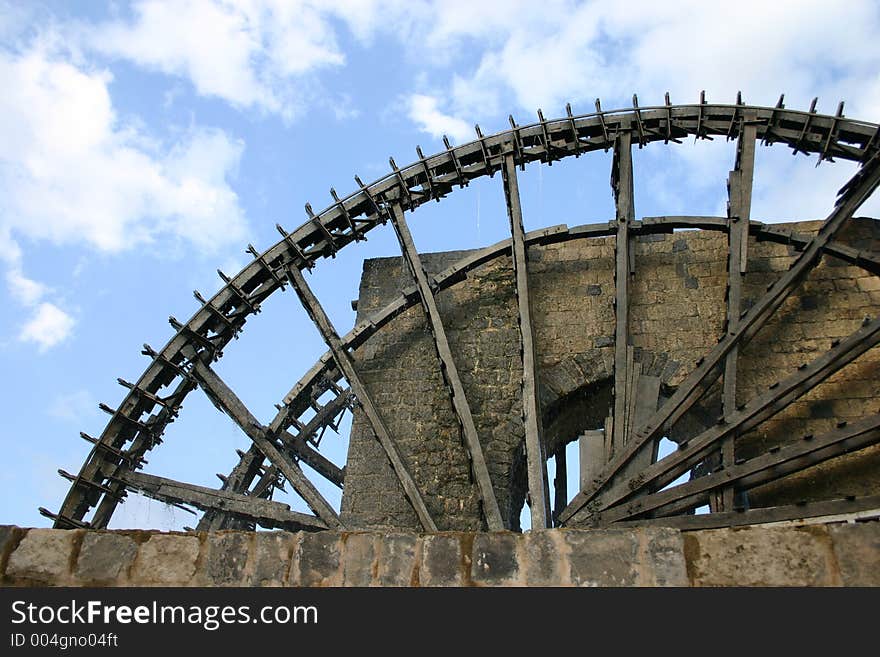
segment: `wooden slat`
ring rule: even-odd
[[[422,526],[429,531],[437,531],[437,527],[430,515],[419,490],[366,387],[356,369],[353,360],[343,344],[331,322],[305,280],[300,270],[295,267],[288,267],[288,277],[300,300],[330,349],[339,368],[348,382],[362,408],[377,438],[387,455],[394,471]]]
[[[518,310],[518,319],[521,341],[523,366],[522,385],[523,417],[524,424],[531,520],[531,528],[548,528],[551,518],[548,482],[542,432],[542,419],[537,387],[537,368],[528,281],[527,254],[515,163],[513,155],[506,154],[502,171],[503,184],[512,234],[512,254]]]
[[[214,404],[232,418],[248,436],[259,450],[274,464],[278,467],[294,489],[318,517],[333,528],[343,528],[337,513],[327,501],[307,478],[298,465],[283,454],[268,437],[266,430],[249,411],[245,405],[216,373],[216,372],[199,358],[194,358],[192,373]]]
[[[654,376],[639,374],[636,379],[632,421],[631,425],[637,427],[643,425],[657,409],[661,383],[661,379]],[[632,461],[633,471],[637,473],[650,466],[653,461],[656,451],[656,445],[654,448],[642,450]]]
[[[659,437],[664,427],[673,424],[711,384],[714,379],[710,377],[733,346],[748,340],[761,328],[818,261],[824,248],[880,183],[880,167],[876,162],[861,168],[845,187],[836,207],[825,221],[817,234],[786,273],[781,276],[742,318],[737,328],[726,333],[715,347],[711,349],[670,398],[633,437],[629,444],[608,465],[591,488],[578,494],[560,517],[564,521],[571,517],[612,482],[615,475],[646,444]]]
[[[288,505],[279,502],[191,484],[144,473],[127,471],[120,474],[118,478],[128,487],[137,490],[150,497],[165,501],[190,505],[206,511],[213,510],[245,517],[264,526],[275,527],[282,527],[292,530],[320,530],[328,528],[327,524],[316,517],[292,511]]]
[[[628,353],[629,342],[628,325],[629,298],[628,293],[630,270],[630,245],[629,230],[630,224],[635,218],[631,142],[631,134],[627,132],[620,132],[615,143],[611,182],[615,200],[617,229],[615,245],[615,341],[614,364],[614,422],[612,438],[610,444],[609,460],[622,449],[626,442],[629,364]]]
[[[441,370],[452,400],[453,407],[462,428],[462,433],[481,500],[487,526],[490,531],[500,531],[505,528],[475,424],[432,290],[401,208],[398,204],[393,204],[390,218],[399,242],[404,259],[416,283],[422,304],[428,319],[437,354],[442,366]]]
[[[729,202],[728,206],[729,224],[728,240],[729,244],[728,273],[727,323],[728,332],[737,329],[741,312],[742,289],[743,277],[747,270],[748,239],[755,152],[756,130],[753,113],[745,114],[738,141],[735,166],[729,177]],[[722,411],[727,418],[736,410],[736,391],[738,348],[735,344],[725,357],[722,396]],[[712,512],[727,510],[731,511],[734,507],[734,489],[728,486],[720,494],[713,496],[711,507]],[[721,465],[729,465],[735,462],[735,436],[731,435],[721,443]]]

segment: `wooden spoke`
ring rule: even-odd
[[[311,531],[327,529],[328,525],[316,517],[292,511],[288,505],[279,502],[191,484],[144,473],[128,471],[120,474],[119,479],[129,488],[161,501],[189,505],[206,511],[210,510],[221,511],[256,523],[268,528],[283,528],[292,531],[306,530]]]
[[[353,360],[343,344],[331,322],[305,280],[300,270],[295,267],[288,267],[288,277],[306,310],[330,349],[339,368],[349,383],[365,413],[378,440],[385,451],[411,505],[424,528],[429,531],[436,531],[437,527],[430,515],[419,490],[386,426],[364,384],[356,370]]]
[[[542,419],[537,387],[537,366],[531,316],[531,307],[528,284],[527,253],[514,157],[509,153],[504,159],[502,177],[512,235],[512,255],[518,310],[518,319],[521,341],[523,369],[522,381],[523,419],[525,434],[528,488],[530,501],[531,528],[548,528],[551,518],[548,481],[541,423]]]
[[[715,372],[732,347],[749,340],[766,322],[818,261],[824,248],[880,183],[880,167],[877,162],[872,162],[861,168],[844,188],[836,206],[815,236],[786,273],[782,275],[741,319],[737,327],[727,332],[694,369],[671,397],[632,438],[622,451],[607,465],[591,487],[578,493],[560,517],[565,522],[610,484],[615,476],[637,453],[644,446],[659,437],[663,428],[674,423],[708,389],[713,379],[709,375]]]
[[[728,243],[729,247],[726,330],[732,331],[737,328],[741,312],[742,288],[743,277],[747,270],[749,228],[756,134],[753,112],[744,116],[738,140],[735,166],[728,179]],[[736,389],[738,348],[735,344],[725,357],[722,396],[722,411],[726,418],[736,410]],[[711,511],[734,510],[734,489],[727,486],[720,494],[712,497]],[[730,436],[721,443],[721,465],[729,465],[735,462],[734,436]]]
[[[625,500],[642,489],[648,491],[661,488],[686,472],[713,451],[724,438],[744,433],[776,413],[820,383],[832,374],[880,342],[880,317],[867,324],[827,352],[785,379],[772,385],[765,393],[755,398],[715,426],[679,446],[679,450],[627,480],[622,481],[595,498],[588,506],[569,517],[574,522],[586,520],[591,515]]]
[[[452,353],[433,293],[401,208],[398,204],[393,204],[390,218],[399,242],[403,257],[416,283],[422,305],[428,319],[437,355],[442,365],[441,370],[457,417],[460,423],[472,470],[478,489],[487,525],[490,531],[500,531],[504,529],[504,525],[469,404]]]
[[[611,184],[615,199],[617,232],[615,244],[615,303],[614,398],[612,433],[606,444],[606,460],[608,461],[623,448],[627,441],[627,426],[631,369],[632,361],[630,354],[628,324],[628,294],[632,255],[629,234],[630,223],[635,219],[631,139],[630,132],[620,132],[615,143],[611,180]]]
[[[248,436],[259,450],[275,465],[279,468],[294,489],[317,515],[330,527],[342,528],[338,515],[332,507],[308,479],[297,464],[286,456],[270,438],[267,431],[250,412],[244,404],[210,367],[197,357],[193,359],[192,373],[204,391],[216,406],[232,418]]]

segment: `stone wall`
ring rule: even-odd
[[[880,521],[850,524],[708,530],[683,533],[669,528],[635,528],[604,530],[548,530],[523,533],[480,533],[452,532],[423,535],[411,533],[345,532],[296,533],[272,532],[163,533],[134,531],[103,531],[34,529],[0,526],[0,586],[588,586],[880,586]]]
[[[597,238],[529,248],[529,279],[539,364],[540,392],[548,454],[586,430],[601,428],[610,408],[614,323],[614,238]],[[422,309],[416,305],[355,352],[359,367],[441,530],[484,530],[477,492]],[[438,305],[472,410],[502,514],[515,529],[525,493],[521,415],[519,337],[510,257],[505,256],[475,269],[465,281],[437,295]],[[724,331],[727,242],[725,233],[691,230],[634,239],[636,272],[630,283],[630,329],[635,357],[643,373],[662,378],[661,401],[670,395]],[[755,338],[740,351],[737,397],[741,404],[829,349],[833,340],[854,333],[866,315],[876,316],[880,307],[880,277],[826,256]],[[875,347],[782,412],[737,441],[737,456],[748,458],[775,446],[878,411],[880,350]],[[420,528],[391,467],[363,417],[356,412],[349,450],[341,516],[349,528]],[[758,506],[880,492],[880,449],[868,449],[830,462],[750,493],[752,504]],[[798,255],[793,246],[751,240],[743,293],[744,309],[754,303]],[[398,257],[365,261],[358,305],[359,321],[379,309],[411,282]],[[684,440],[714,423],[721,411],[717,386],[666,434],[672,441]],[[856,219],[838,239],[860,249],[880,251],[880,231],[876,220]],[[464,252],[424,255],[425,268],[434,274],[464,256]],[[800,233],[815,233],[820,221],[784,225]]]

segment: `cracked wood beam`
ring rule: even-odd
[[[285,456],[269,437],[266,428],[262,426],[250,412],[245,405],[216,373],[197,356],[193,361],[192,373],[206,394],[216,406],[232,418],[250,438],[254,444],[272,463],[278,467],[294,489],[303,499],[318,517],[331,528],[344,529],[336,512],[305,475],[295,462]]]
[[[728,241],[729,245],[728,268],[727,330],[735,330],[740,320],[743,277],[747,271],[748,251],[748,239],[755,154],[756,130],[754,113],[745,113],[741,126],[734,169],[729,175],[728,184]],[[722,396],[722,411],[725,417],[729,416],[736,410],[736,391],[738,348],[735,344],[725,357]],[[712,497],[711,511],[734,510],[734,491],[732,485]],[[726,466],[735,463],[735,436],[731,435],[721,443],[721,463]]]
[[[416,283],[423,308],[428,319],[437,355],[442,365],[441,372],[450,395],[454,410],[459,421],[472,470],[482,503],[483,511],[489,531],[501,531],[505,528],[471,410],[453,356],[433,292],[400,205],[395,203],[390,214],[390,219],[398,239],[403,257]]]
[[[631,504],[624,504],[613,507],[597,515],[598,525],[637,517],[649,513],[655,516],[668,516],[699,506],[716,490],[735,486],[739,489],[750,489],[776,480],[833,458],[880,442],[880,414],[865,419],[839,427],[820,436],[806,435],[798,442],[778,448],[771,448],[767,453],[736,465],[725,466],[722,470],[638,499]]]
[[[862,354],[880,342],[880,317],[868,323],[812,362],[802,366],[790,376],[770,386],[768,390],[726,418],[722,417],[720,423],[689,440],[680,444],[678,450],[632,477],[624,480],[595,499],[571,517],[574,522],[588,520],[590,516],[617,505],[642,491],[657,490],[670,483],[712,452],[725,437],[745,433],[775,414]]]
[[[420,492],[401,455],[397,446],[379,413],[366,387],[356,369],[352,358],[343,344],[338,334],[298,268],[292,266],[287,268],[289,281],[296,291],[299,299],[330,349],[340,370],[349,383],[358,401],[362,407],[379,442],[386,453],[393,469],[423,528],[429,531],[437,531],[437,527],[430,515]]]
[[[880,183],[880,163],[875,159],[863,166],[843,188],[835,208],[825,221],[817,234],[804,249],[788,271],[769,287],[767,293],[759,299],[749,311],[742,316],[736,329],[728,330],[715,346],[707,353],[669,399],[633,437],[621,453],[608,463],[589,489],[579,492],[562,514],[561,519],[564,523],[610,484],[615,476],[638,452],[644,445],[659,437],[664,427],[671,425],[686,412],[693,402],[701,396],[715,379],[709,375],[714,372],[733,346],[746,342],[760,329],[819,260],[825,247]]]
[[[296,531],[301,529],[311,531],[327,529],[327,525],[317,517],[293,511],[284,503],[191,484],[144,473],[127,471],[120,474],[117,478],[130,488],[161,501],[191,505],[206,511],[214,510],[243,517],[264,526],[285,528]]]
[[[523,366],[522,383],[523,420],[525,433],[528,487],[530,503],[531,525],[533,529],[550,527],[551,517],[548,481],[541,423],[542,419],[538,394],[537,363],[531,317],[531,307],[528,284],[528,262],[515,162],[512,154],[508,153],[503,160],[502,179],[512,236],[512,259],[516,291]]]
[[[611,176],[611,183],[616,207],[615,276],[615,295],[614,402],[612,435],[607,444],[606,461],[610,461],[624,446],[627,441],[627,415],[630,388],[627,384],[630,375],[628,353],[629,340],[628,327],[628,292],[631,267],[631,246],[629,233],[630,223],[635,220],[631,138],[630,132],[620,132],[615,142]]]

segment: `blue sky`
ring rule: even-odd
[[[367,182],[387,173],[389,155],[401,166],[413,160],[417,143],[427,155],[443,149],[442,134],[458,144],[471,139],[475,122],[488,134],[507,128],[507,114],[527,124],[540,106],[547,118],[562,116],[569,101],[577,114],[591,111],[598,96],[606,109],[628,106],[635,92],[643,106],[662,103],[666,90],[675,102],[696,102],[704,89],[710,102],[732,102],[740,89],[749,104],[772,105],[784,91],[787,106],[806,109],[816,95],[820,112],[833,113],[843,99],[847,116],[880,122],[880,7],[874,1],[824,2],[511,2],[359,0],[332,2],[238,1],[0,2],[0,372],[0,414],[0,523],[45,526],[35,507],[57,508],[68,486],[54,470],[77,471],[89,448],[77,432],[100,435],[106,419],[97,402],[115,406],[124,395],[115,377],[135,381],[148,363],[139,352],[144,341],[160,348],[171,335],[168,314],[184,321],[196,310],[193,288],[210,297],[218,288],[217,266],[232,275],[245,264],[248,242],[262,249],[277,241],[276,221],[291,230],[305,220],[304,203],[318,210],[330,204],[329,187],[344,195],[355,189],[354,174]],[[268,423],[284,394],[324,349],[294,297],[276,294],[216,367],[256,415]],[[651,148],[635,153],[637,214],[724,213],[725,178],[733,160],[733,144],[717,141]],[[520,176],[526,227],[606,221],[612,214],[607,156],[598,155],[549,167],[532,166]],[[247,447],[245,436],[196,391],[149,460],[148,472],[208,485],[232,466],[235,447]],[[835,191],[854,169],[845,163],[823,166],[778,147],[758,150],[753,218],[769,221],[821,218],[829,212]],[[501,182],[496,176],[420,209],[410,220],[417,245],[423,251],[477,247],[507,236]],[[368,243],[350,247],[317,269],[312,284],[341,332],[351,327],[362,258],[398,253],[391,230],[376,230]],[[113,521],[169,528],[194,522],[188,515],[132,498]],[[324,444],[338,464],[344,463],[344,440],[328,437]],[[880,217],[876,198],[861,213]]]

